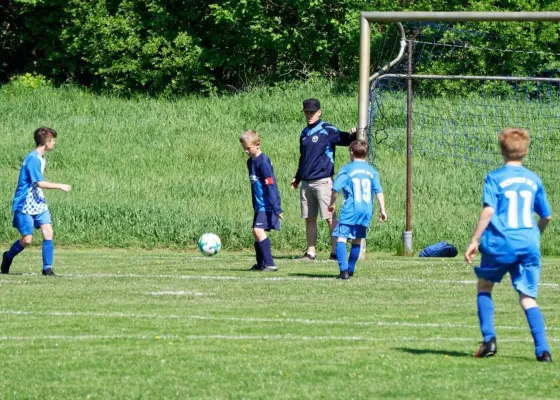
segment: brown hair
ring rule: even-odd
[[[44,145],[52,139],[57,137],[57,132],[54,130],[50,128],[44,127],[39,127],[34,133],[34,139],[37,146],[42,146]]]
[[[239,139],[240,143],[247,145],[248,144],[260,144],[260,137],[258,132],[254,130],[250,129],[246,129],[240,137]]]
[[[350,147],[350,151],[353,153],[354,157],[361,159],[365,159],[368,153],[368,144],[366,141],[362,140],[355,140],[351,142]]]
[[[521,161],[528,153],[530,138],[528,131],[520,128],[506,128],[500,132],[498,138],[502,154],[507,161]]]

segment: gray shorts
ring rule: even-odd
[[[333,214],[328,211],[328,208],[330,202],[333,183],[333,179],[330,177],[321,179],[301,182],[300,198],[301,202],[301,218],[316,217],[320,210],[321,218],[324,219],[331,219]]]

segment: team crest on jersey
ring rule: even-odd
[[[315,135],[312,137],[312,140],[315,144],[318,140],[318,137],[319,136]]]

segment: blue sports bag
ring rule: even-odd
[[[423,249],[419,254],[419,257],[454,257],[458,255],[458,251],[455,245],[447,243],[446,240],[438,243],[432,244]]]

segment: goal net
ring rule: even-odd
[[[407,128],[410,132],[413,182],[411,196],[415,205],[415,236],[421,235],[420,245],[453,238],[464,240],[472,233],[474,213],[469,205],[476,196],[475,206],[480,206],[480,188],[485,173],[503,164],[497,142],[497,134],[506,127],[519,127],[529,130],[531,137],[530,153],[523,163],[540,175],[550,192],[560,185],[560,174],[556,173],[560,159],[560,54],[554,51],[554,45],[539,47],[534,43],[558,39],[558,25],[554,23],[532,22],[466,22],[458,23],[409,22],[372,26],[371,68],[367,136],[370,146],[370,157],[373,164],[401,165],[406,171]],[[445,224],[451,210],[465,216],[462,221]],[[523,31],[523,44],[499,35],[512,35]],[[524,44],[529,48],[518,47]]]

